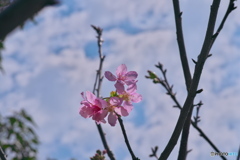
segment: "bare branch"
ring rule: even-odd
[[[225,14],[216,32],[213,36],[212,38],[213,38],[210,49],[211,49],[211,48],[220,32],[222,29],[229,15],[233,10],[237,8],[234,3],[234,1],[237,1],[235,0],[229,0],[229,4]]]
[[[102,42],[103,44],[102,36],[102,32],[103,30],[99,27],[97,27],[93,25],[91,25],[94,30],[95,30],[97,34],[97,38],[98,48],[99,58],[100,62],[99,63],[99,67],[97,71],[96,78],[94,84],[93,92],[95,95],[95,90],[97,93],[97,97],[100,97],[100,91],[103,78],[102,74],[102,70],[103,62],[105,58],[106,57],[102,55]],[[115,158],[107,143],[107,141],[105,137],[105,135],[102,129],[101,124],[98,124],[96,123],[97,128],[104,147],[107,152],[108,155],[111,160],[115,160]]]
[[[157,160],[158,158],[157,154],[158,146],[153,147],[155,148],[151,148],[152,152],[153,153],[148,156],[150,157],[155,157]]]
[[[189,90],[191,82],[191,75],[187,58],[187,54],[186,52],[184,40],[182,28],[182,12],[180,12],[179,0],[173,0],[173,4],[175,17],[175,23],[176,27],[177,39],[180,55],[181,61],[182,66],[185,79],[185,82],[187,90]]]
[[[177,39],[179,50],[182,67],[184,75],[185,83],[187,91],[189,90],[192,80],[192,79],[191,75],[187,58],[187,55],[185,47],[181,21],[182,19],[182,12],[180,12],[180,8],[179,1],[177,0],[173,0],[173,5],[175,17],[175,22],[177,33]],[[178,159],[180,160],[184,160],[186,159],[187,149],[188,138],[190,126],[190,123],[193,107],[190,109],[190,113],[189,111],[188,116],[184,125],[182,134],[180,147]],[[194,60],[193,62],[195,62]]]
[[[134,154],[134,152],[133,152],[128,139],[127,136],[123,122],[120,116],[118,116],[118,120],[123,134],[125,141],[125,142],[130,153],[131,154],[132,160],[139,160]]]
[[[183,127],[193,103],[196,93],[200,79],[204,64],[206,60],[206,58],[209,53],[209,48],[211,45],[212,37],[216,20],[219,6],[220,2],[220,0],[214,0],[212,5],[209,19],[208,26],[203,46],[201,52],[199,56],[198,63],[196,64],[193,78],[189,92],[186,100],[182,109],[176,125],[172,135],[167,145],[164,150],[161,154],[159,160],[166,160],[169,156],[175,146],[176,145]]]
[[[196,124],[195,121],[191,120],[190,121],[191,123],[194,128],[198,131],[200,136],[205,139],[214,150],[219,153],[220,151],[207,136]],[[161,80],[156,74],[150,71],[148,71],[149,74],[150,75],[145,77],[153,80],[153,81],[155,80],[156,82],[161,84],[167,91],[168,92],[169,92],[168,88],[165,86],[170,86],[168,80],[166,79]],[[172,99],[174,101],[176,105],[173,107],[180,109],[181,111],[182,107],[178,101],[176,97],[176,96],[175,94],[172,98],[171,94],[168,94]],[[201,101],[196,105],[203,105]],[[223,156],[220,157],[224,160],[225,160],[227,159]],[[160,63],[157,65],[162,67],[164,66]],[[162,73],[163,74],[162,70],[163,71],[165,69],[160,69]],[[188,152],[189,151],[186,151],[186,155]],[[169,85],[164,85],[167,84]],[[162,83],[163,82],[165,83]]]

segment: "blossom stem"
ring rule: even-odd
[[[122,120],[120,116],[118,116],[118,120],[123,134],[125,141],[125,142],[130,153],[132,157],[132,160],[137,160],[138,158],[137,159],[133,152],[129,142],[128,139],[124,125]]]

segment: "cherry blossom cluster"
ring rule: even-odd
[[[136,92],[137,90],[137,83],[138,81],[136,79],[138,75],[137,72],[133,71],[127,71],[127,68],[125,64],[121,64],[116,70],[116,76],[109,71],[105,71],[105,77],[110,81],[112,81],[116,83],[114,85],[116,90],[111,92],[109,97],[103,98],[99,98],[89,91],[86,91],[84,95],[83,91],[81,94],[83,98],[82,102],[81,100],[81,105],[79,113],[82,117],[87,118],[91,118],[97,122],[95,123],[106,123],[105,117],[106,118],[107,117],[108,122],[111,126],[115,126],[118,116],[128,116],[130,112],[131,112],[133,108],[133,104],[131,103],[137,103],[141,101],[142,100],[142,96]]]

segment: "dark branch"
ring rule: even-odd
[[[134,154],[134,152],[133,152],[128,139],[124,125],[122,120],[120,116],[118,116],[118,120],[123,134],[125,142],[130,153],[132,158],[132,160],[139,160]]]
[[[182,27],[182,20],[181,18],[182,12],[180,12],[180,8],[179,1],[177,0],[173,0],[173,5],[175,17],[175,22],[177,33],[177,39],[180,55],[181,62],[184,75],[185,83],[187,91],[189,91],[192,80],[192,79],[188,62],[187,57],[187,55],[185,47],[183,34]],[[184,160],[186,159],[187,149],[188,137],[189,135],[190,123],[193,107],[191,107],[190,112],[189,112],[185,123],[183,129],[181,140],[180,148],[178,158],[178,160]]]
[[[182,12],[180,12],[179,0],[173,0],[173,4],[174,10],[175,20],[177,39],[180,54],[181,62],[182,66],[185,80],[185,82],[187,90],[189,90],[191,82],[191,75],[187,58],[187,54],[186,52],[184,40],[182,28]]]
[[[189,92],[186,100],[182,109],[176,125],[172,135],[167,145],[164,150],[161,154],[159,160],[165,160],[168,158],[176,144],[178,140],[189,112],[191,109],[196,93],[200,79],[204,64],[209,53],[209,49],[211,45],[212,37],[216,21],[220,0],[214,0],[212,5],[209,19],[208,26],[203,46],[201,52],[199,56],[198,63],[196,64],[193,78]]]
[[[97,71],[96,78],[94,84],[93,92],[95,95],[95,90],[97,93],[97,97],[100,97],[100,91],[103,78],[102,75],[102,69],[103,63],[105,56],[102,55],[102,42],[103,44],[102,35],[102,29],[93,25],[91,25],[94,30],[96,31],[97,35],[98,51],[100,63],[99,61],[99,69]],[[107,141],[105,137],[105,135],[102,129],[101,124],[98,124],[96,123],[97,128],[101,139],[104,147],[107,152],[108,155],[111,160],[115,160],[115,158],[107,143]]]
[[[155,157],[157,160],[158,158],[157,154],[158,146],[153,147],[155,148],[151,148],[152,152],[153,153],[148,156],[150,157]]]
[[[6,156],[3,151],[0,145],[0,156],[1,160],[7,160],[6,157]]]
[[[229,4],[226,12],[218,28],[216,32],[213,36],[213,38],[210,49],[211,49],[211,48],[220,32],[222,29],[229,15],[233,10],[237,8],[238,7],[235,7],[234,1],[237,1],[235,0],[229,0]]]
[[[154,83],[159,83],[166,89],[168,93],[173,93],[172,89],[171,91],[165,86],[170,86],[168,80],[166,79],[161,80],[156,74],[150,71],[148,71],[149,74],[150,75],[145,77],[151,79],[156,82]],[[207,136],[197,125],[195,122],[195,121],[192,120],[190,121],[193,127],[198,131],[200,136],[206,140],[215,151],[219,153],[220,151]],[[175,103],[176,104],[175,108],[177,108],[181,110],[182,108],[182,107],[178,101],[176,97],[176,95],[172,94],[168,94],[172,99]],[[159,66],[163,67],[164,66],[160,63],[157,65],[155,66]],[[202,102],[200,102],[196,105],[203,105]],[[220,157],[224,160],[225,160],[227,159],[223,156]],[[160,69],[162,73],[163,74],[164,69]],[[174,96],[171,96],[172,95]]]
[[[13,4],[8,7],[2,12],[0,14],[0,40],[4,40],[7,35],[17,27],[23,24],[27,19],[31,18],[42,9],[47,6],[50,5],[54,5],[60,3],[56,0],[16,0]]]

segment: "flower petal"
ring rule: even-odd
[[[117,120],[117,116],[114,112],[110,112],[110,114],[108,116],[108,122],[111,126],[115,126]]]
[[[105,77],[110,81],[116,81],[117,80],[116,76],[111,73],[112,72],[106,71],[105,73]]]
[[[82,117],[87,118],[91,117],[92,113],[92,109],[91,108],[86,106],[82,106],[80,109],[79,113]]]
[[[132,80],[136,79],[138,75],[137,72],[133,71],[130,71],[125,74],[126,80]]]
[[[119,94],[123,94],[125,92],[124,85],[122,83],[118,82],[114,85],[116,89]]]
[[[119,65],[116,71],[116,75],[119,77],[121,77],[121,76],[126,74],[127,70],[127,68],[125,64],[121,64],[120,67]]]
[[[137,84],[136,86],[137,81],[133,80],[129,81],[127,81],[126,84],[128,85],[127,92],[130,93],[136,92],[137,88]]]
[[[107,113],[109,113],[105,110],[102,110],[98,112],[94,115],[93,115],[92,119],[96,121],[98,123],[102,122],[105,123],[107,122],[103,119],[107,116]]]
[[[86,91],[86,98],[91,104],[95,104],[95,101],[97,97],[92,93],[90,91]]]
[[[122,102],[122,100],[120,98],[116,97],[111,97],[109,101],[109,103],[113,106],[120,106]]]
[[[128,116],[129,114],[128,110],[123,107],[121,107],[121,115],[124,116]]]
[[[128,113],[130,113],[132,111],[133,107],[132,103],[127,101],[125,101],[123,105],[123,106]]]
[[[135,94],[131,94],[131,101],[135,103],[137,103],[141,101],[142,99],[142,95],[141,95],[137,93],[133,93]]]

